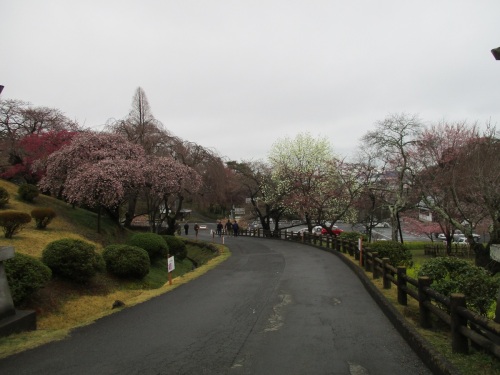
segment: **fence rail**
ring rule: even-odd
[[[360,252],[356,242],[350,241],[335,237],[314,235],[307,232],[277,231],[256,229],[240,231],[241,236],[253,236],[262,238],[297,241],[305,244],[317,246],[331,252],[338,251],[351,256],[360,261],[360,266],[372,274],[373,279],[383,278],[383,289],[390,289],[394,284],[397,288],[398,304],[406,306],[408,302],[408,295],[419,304],[419,326],[426,329],[432,328],[432,316],[436,317],[450,327],[452,352],[457,353],[468,354],[471,346],[477,349],[484,349],[493,354],[496,358],[500,358],[500,325],[494,321],[486,318],[466,308],[466,299],[463,294],[455,293],[447,297],[430,288],[432,281],[429,277],[420,277],[416,280],[406,275],[406,267],[402,266],[395,267],[389,263],[389,258],[379,258],[377,253],[366,247]],[[438,247],[430,248],[426,248],[426,254],[437,256],[440,252]]]

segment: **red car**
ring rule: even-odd
[[[329,233],[327,229],[320,226],[317,226],[313,228],[313,233],[324,235],[329,235]],[[336,236],[340,235],[343,231],[343,230],[334,225],[331,229],[331,233],[335,236]]]

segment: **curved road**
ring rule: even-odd
[[[215,374],[298,375],[327,374],[344,375],[431,374],[396,331],[371,298],[355,275],[335,256],[315,248],[294,243],[242,237],[224,239],[233,254],[228,260],[206,274],[159,297],[104,318],[89,326],[75,330],[68,339],[53,343],[0,360],[0,374],[69,374],[73,375],[106,374]]]

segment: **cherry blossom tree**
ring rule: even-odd
[[[398,238],[403,241],[399,218],[400,213],[412,205],[409,200],[409,192],[413,184],[414,169],[412,153],[423,126],[418,116],[403,113],[390,115],[376,124],[376,129],[365,134],[362,139],[362,147],[371,152],[374,159],[378,159],[378,166],[380,175],[377,188],[384,192],[382,196],[389,211],[392,230],[392,239],[397,242]]]
[[[239,186],[244,190],[246,198],[250,198],[250,202],[254,213],[261,223],[263,230],[271,230],[271,219],[273,219],[275,224],[274,230],[276,230],[280,219],[288,210],[283,204],[283,191],[280,191],[275,179],[273,179],[271,167],[262,161],[246,161],[240,162],[232,161],[227,163],[229,169],[234,172]]]
[[[0,156],[3,160],[1,161],[0,165],[14,165],[22,163],[23,159],[22,149],[19,145],[20,140],[32,134],[42,134],[48,132],[58,132],[63,130],[72,131],[77,131],[79,128],[78,124],[68,118],[59,109],[44,107],[36,107],[25,101],[11,99],[9,100],[0,100]]]
[[[201,187],[201,178],[198,173],[191,168],[180,163],[170,157],[158,157],[149,160],[144,164],[142,168],[144,180],[144,191],[146,199],[150,227],[153,232],[158,231],[164,221],[168,223],[167,234],[174,234],[176,225],[176,221],[180,216],[183,202],[187,193],[195,193]]]
[[[119,208],[126,198],[128,191],[138,186],[142,186],[144,181],[140,166],[143,165],[144,151],[140,146],[130,143],[120,135],[103,133],[85,132],[74,137],[71,143],[63,147],[49,156],[46,165],[46,173],[39,184],[40,188],[57,196],[66,198],[70,202],[76,204],[84,204],[97,209],[105,208],[115,220],[119,221]]]
[[[405,231],[416,236],[420,236],[423,235],[427,237],[433,242],[435,238],[435,234],[439,233],[444,231],[441,223],[436,221],[430,221],[420,220],[418,210],[408,210],[402,214],[401,218]]]
[[[70,140],[78,133],[66,130],[52,131],[30,134],[21,139],[18,144],[18,154],[21,158],[21,162],[10,167],[3,173],[0,176],[5,179],[20,178],[24,179],[28,183],[35,184],[39,182],[43,175],[43,169],[37,167],[45,164],[48,156],[70,142]]]
[[[320,225],[330,231],[337,220],[344,219],[349,220],[354,214],[354,206],[355,198],[359,191],[359,185],[355,166],[337,158],[334,154],[330,145],[326,139],[315,139],[306,133],[298,135],[294,140],[287,138],[280,140],[274,144],[269,155],[272,185],[266,190],[268,196],[272,196],[273,193],[280,197],[283,205],[289,210],[305,220],[311,232],[313,225]]]

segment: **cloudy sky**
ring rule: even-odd
[[[307,131],[314,137],[327,137],[339,156],[350,156],[356,150],[361,136],[390,114],[405,112],[418,115],[427,125],[440,120],[500,123],[500,62],[494,59],[490,50],[500,46],[500,0],[310,0],[306,1],[282,0],[81,0],[0,0],[0,84],[5,86],[1,99],[22,99],[35,105],[57,108],[87,127],[101,129],[108,119],[126,117],[135,91],[140,85],[145,91],[154,115],[173,134],[212,149],[231,160],[250,160],[265,159],[274,142],[286,136],[292,138]]]

